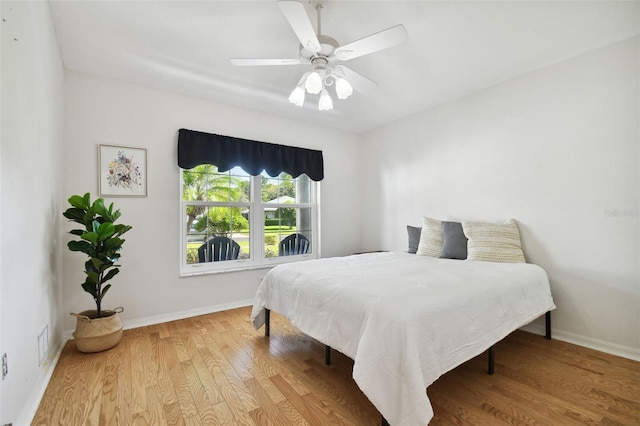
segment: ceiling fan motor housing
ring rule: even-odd
[[[314,59],[323,58],[327,63],[335,61],[333,54],[336,48],[340,47],[338,43],[334,38],[328,36],[322,35],[318,35],[317,37],[321,47],[320,51],[315,53],[308,50],[301,45],[300,46],[300,59],[306,59],[314,63]]]

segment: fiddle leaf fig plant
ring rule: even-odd
[[[130,230],[132,226],[115,223],[121,214],[118,209],[114,210],[112,202],[107,208],[102,198],[98,198],[91,204],[90,194],[86,192],[85,196],[74,195],[67,200],[71,206],[62,215],[69,220],[83,225],[81,229],[75,229],[69,232],[79,237],[79,240],[69,241],[68,246],[69,250],[85,253],[89,258],[84,264],[86,278],[81,287],[92,296],[96,304],[98,318],[102,317],[101,303],[104,296],[111,287],[111,284],[105,284],[120,272],[117,263],[120,257],[120,251],[125,240],[120,237]]]

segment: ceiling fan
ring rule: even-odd
[[[340,46],[338,42],[331,37],[321,34],[321,13],[322,5],[319,1],[316,5],[317,17],[317,36],[307,15],[303,4],[297,1],[281,0],[278,5],[301,43],[299,49],[299,57],[291,59],[230,59],[231,63],[238,66],[308,65],[312,65],[313,69],[303,74],[296,87],[289,97],[289,101],[297,106],[303,106],[305,97],[305,91],[311,94],[321,94],[318,105],[320,110],[329,110],[333,108],[333,102],[326,89],[335,83],[336,96],[340,99],[345,99],[353,93],[353,87],[351,83],[361,91],[376,86],[374,82],[345,66],[339,63],[392,47],[400,44],[407,40],[407,33],[403,25],[397,25],[344,45]]]

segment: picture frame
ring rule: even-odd
[[[98,168],[99,196],[106,197],[147,197],[147,150],[143,148],[100,144],[98,147]]]

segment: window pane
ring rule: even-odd
[[[296,188],[295,181],[289,174],[281,173],[278,177],[262,176],[262,187],[261,189],[263,202],[280,203],[296,203]]]
[[[303,204],[311,204],[311,180],[307,175],[303,174],[295,179],[296,185],[296,203]]]
[[[232,207],[234,218],[228,237],[232,239],[239,244],[240,248],[238,259],[250,259],[250,207],[239,208],[237,207]]]
[[[250,257],[249,237],[250,233],[249,215],[250,211],[248,207],[244,208],[238,207],[226,207],[186,206],[188,218],[189,212],[197,209],[201,214],[196,215],[191,222],[187,221],[187,264],[223,260],[245,259]],[[239,245],[239,253],[237,246],[230,255],[225,255],[220,258],[209,253],[211,249],[204,243],[212,240],[217,237],[224,237],[233,241],[230,245],[235,246],[234,242]],[[226,253],[226,249],[223,248],[221,253]]]
[[[249,211],[248,208],[234,207],[207,207],[208,214],[200,219],[202,224],[196,224],[196,229],[206,229],[209,236],[224,236],[231,237],[234,232],[241,230],[246,230],[249,228],[248,215]]]
[[[264,256],[267,258],[278,256],[278,244],[280,240],[280,220],[277,214],[277,209],[268,207],[264,209]]]
[[[227,202],[231,201],[240,202],[250,202],[250,176],[238,167],[226,172],[219,173],[216,167],[209,165],[201,165],[188,170],[183,171],[183,200],[188,201],[204,201]]]
[[[198,256],[198,248],[203,244],[206,239],[206,234],[198,231],[193,227],[193,224],[189,224],[187,221],[186,234],[186,242],[187,240],[186,249],[186,263],[189,264],[199,263]]]
[[[205,201],[207,194],[207,184],[208,176],[215,168],[209,165],[201,165],[189,170],[183,170],[183,200],[188,201]]]
[[[238,167],[236,167],[228,172],[229,190],[229,201],[246,202],[250,202],[250,188],[251,176]]]
[[[311,240],[312,236],[311,215],[311,208],[293,208],[281,207],[277,208],[265,207],[264,212],[265,237],[264,242],[264,249],[265,257],[271,257],[311,253],[312,249]]]

